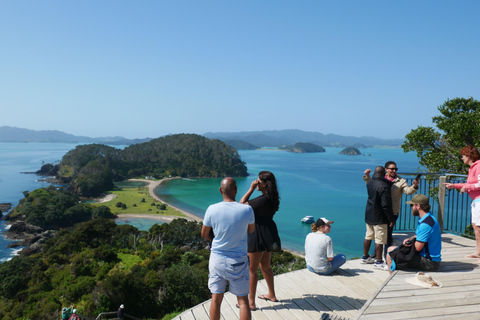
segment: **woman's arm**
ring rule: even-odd
[[[250,197],[255,190],[258,184],[258,179],[253,181],[252,181],[251,185],[249,189],[242,197],[239,202],[239,203],[244,204],[248,204],[248,201]]]

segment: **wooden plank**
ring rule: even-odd
[[[209,315],[210,314],[205,311],[204,306],[203,304],[202,304],[195,307],[192,309],[191,309],[195,319],[198,320],[208,320],[210,319]]]
[[[181,319],[182,320],[195,320],[195,318],[191,310],[191,309],[186,312],[180,315]]]

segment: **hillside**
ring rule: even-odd
[[[326,147],[345,147],[358,144],[362,144],[368,147],[382,146],[397,147],[402,144],[404,139],[383,139],[372,137],[362,137],[344,136],[333,134],[324,134],[317,132],[310,132],[294,129],[289,130],[252,131],[248,132],[209,132],[204,134],[204,136],[213,139],[218,139],[223,141],[230,140],[242,140],[254,145],[262,147],[280,147],[286,145],[292,145],[299,141],[307,142]]]
[[[133,139],[133,140],[118,136],[110,137],[102,137],[94,138],[83,136],[77,136],[56,130],[43,130],[39,131],[13,127],[5,126],[0,126],[0,142],[39,142],[62,143],[97,143],[121,145],[127,145],[149,141],[152,138],[138,139]]]
[[[100,144],[81,145],[65,154],[61,162],[52,170],[49,165],[43,165],[42,171],[56,172],[56,177],[64,183],[69,183],[70,190],[83,196],[91,197],[113,188],[113,181],[119,181],[131,178],[150,176],[157,178],[168,176],[197,177],[221,177],[230,176],[234,177],[247,176],[247,168],[236,150],[219,140],[212,140],[195,134],[181,134],[163,137],[146,142],[129,146],[123,150]]]

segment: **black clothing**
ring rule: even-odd
[[[268,194],[264,194],[256,198],[248,201],[249,205],[253,208],[255,217],[255,228],[254,232],[248,234],[248,252],[275,251],[281,251],[281,242],[278,234],[278,230],[273,218],[275,211],[274,205]]]
[[[391,252],[389,254],[391,258],[395,263],[395,270],[413,269],[425,271],[435,271],[439,269],[440,262],[431,261],[431,259],[421,256],[415,249],[414,243],[411,247],[407,247],[402,244]]]
[[[384,178],[377,175],[374,175],[371,180],[367,184],[368,198],[366,206],[365,217],[365,222],[370,225],[388,224],[395,221],[395,219],[392,208],[391,191],[392,182]]]
[[[119,308],[117,312],[117,317],[122,320],[124,319],[124,310],[123,308]]]
[[[413,245],[408,247],[403,245],[403,244],[399,246],[395,249],[389,253],[390,256],[392,260],[396,262],[396,267],[395,269],[399,270],[404,269],[408,266],[409,262],[413,259],[416,252],[414,242]]]

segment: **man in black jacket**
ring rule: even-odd
[[[395,220],[392,208],[391,193],[391,188],[392,182],[384,178],[385,176],[385,169],[381,165],[375,168],[373,178],[367,184],[368,197],[365,214],[366,230],[367,228],[366,236],[364,242],[364,255],[362,258],[362,263],[374,263],[374,267],[380,269],[387,270],[382,258],[383,246],[387,240],[387,231],[389,224],[392,228]],[[375,245],[376,261],[368,256],[372,240],[375,240]]]

